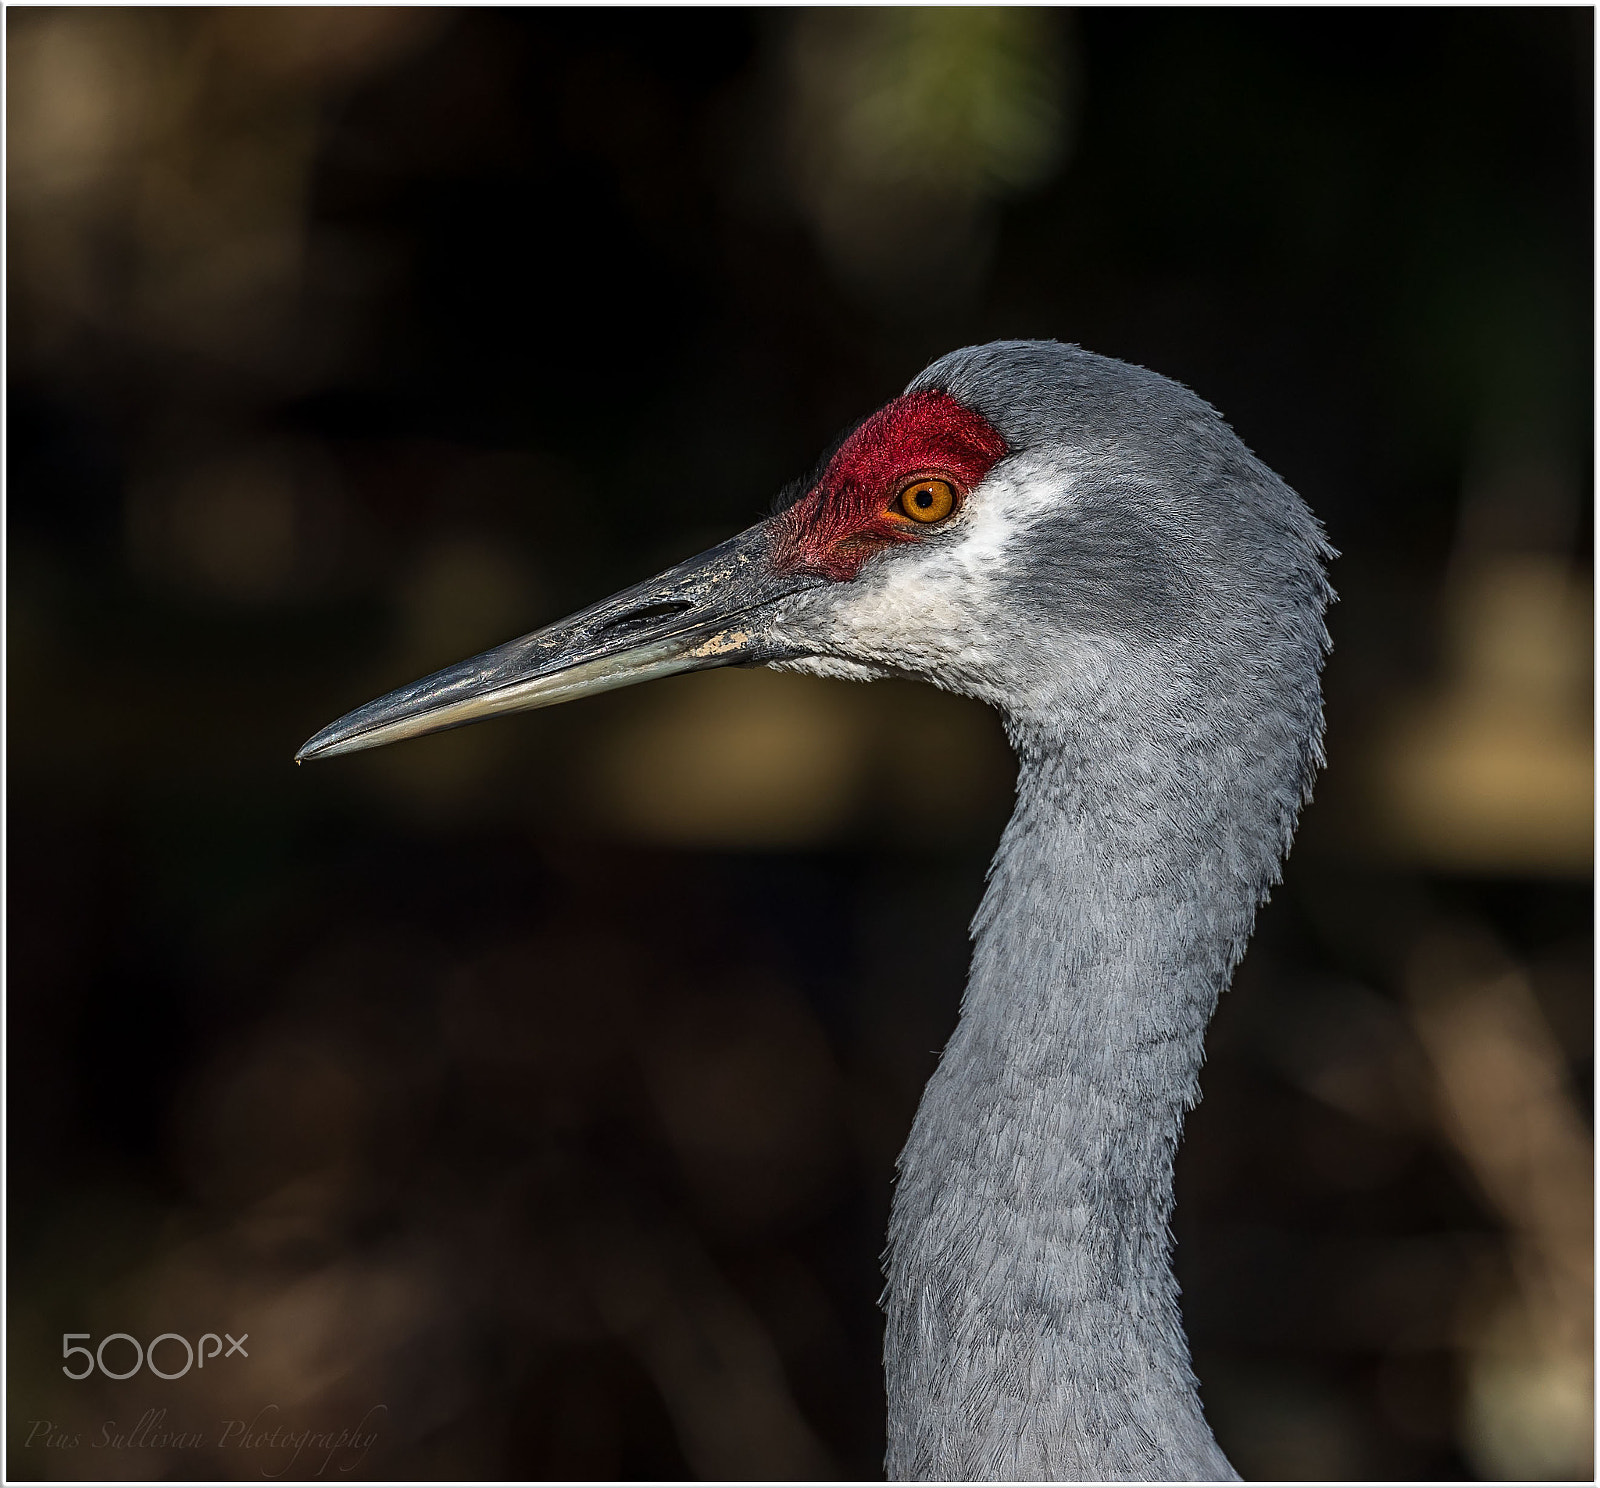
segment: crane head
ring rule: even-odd
[[[1132,657],[1154,689],[1231,663],[1221,642],[1255,634],[1267,651],[1291,610],[1302,622],[1296,669],[1315,675],[1325,644],[1321,530],[1292,492],[1256,461],[1207,405],[1167,379],[1057,342],[999,342],[953,353],[930,366],[905,391],[855,427],[765,520],[704,553],[556,623],[387,694],[339,719],[302,745],[298,760],[323,758],[678,673],[729,665],[762,665],[863,680],[891,675],[919,677],[997,705],[1010,721],[1063,708],[1104,707],[1087,696]]]

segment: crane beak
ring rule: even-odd
[[[447,668],[352,711],[309,739],[296,754],[297,762],[334,756],[456,727],[488,717],[539,708],[677,673],[775,659],[778,654],[763,642],[764,623],[774,605],[791,594],[821,582],[815,575],[773,573],[770,563],[771,537],[763,523],[704,553],[551,626]]]

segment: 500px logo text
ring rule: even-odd
[[[170,1332],[159,1335],[146,1346],[129,1334],[120,1332],[106,1335],[93,1351],[79,1340],[90,1340],[94,1335],[86,1333],[63,1333],[63,1357],[69,1359],[83,1355],[83,1367],[77,1371],[65,1363],[61,1370],[69,1379],[82,1380],[97,1370],[111,1380],[127,1380],[145,1366],[160,1379],[173,1380],[183,1377],[193,1367],[204,1368],[207,1359],[227,1358],[237,1353],[248,1359],[248,1352],[243,1345],[250,1335],[244,1332],[237,1340],[230,1334],[204,1333],[193,1346],[183,1335]],[[121,1372],[108,1365],[104,1357],[107,1346],[118,1343],[122,1359],[113,1358],[112,1365],[127,1360],[119,1344],[130,1345],[134,1352],[132,1366]],[[176,1364],[175,1349],[181,1346],[185,1353],[183,1367],[169,1370],[159,1367],[155,1358],[157,1346],[167,1344],[163,1357],[168,1364]],[[223,1351],[224,1338],[229,1346]]]

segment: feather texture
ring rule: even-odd
[[[1159,376],[1055,343],[1000,343],[947,356],[910,386],[945,391],[985,416],[1013,451],[991,480],[1020,480],[1035,496],[989,579],[984,656],[931,664],[925,675],[998,704],[1020,761],[1016,803],[973,926],[974,954],[959,1024],[925,1093],[899,1167],[887,1259],[888,1476],[940,1480],[1215,1480],[1236,1477],[1203,1418],[1170,1262],[1173,1161],[1185,1114],[1198,1099],[1204,1030],[1273,884],[1322,755],[1327,545],[1312,514],[1197,397]]]

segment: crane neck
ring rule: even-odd
[[[1188,774],[1140,772],[1138,753],[1084,753],[1070,737],[1043,738],[1012,725],[1020,760],[1017,808],[1004,834],[974,926],[974,955],[959,1024],[927,1089],[899,1166],[886,1291],[891,1478],[1213,1479],[1235,1477],[1202,1415],[1170,1263],[1173,1160],[1186,1111],[1196,1102],[1205,1027],[1241,953],[1278,852],[1251,850],[1251,824],[1239,828],[1239,793],[1216,788],[1202,758]],[[1182,751],[1149,749],[1144,758],[1183,759]]]

